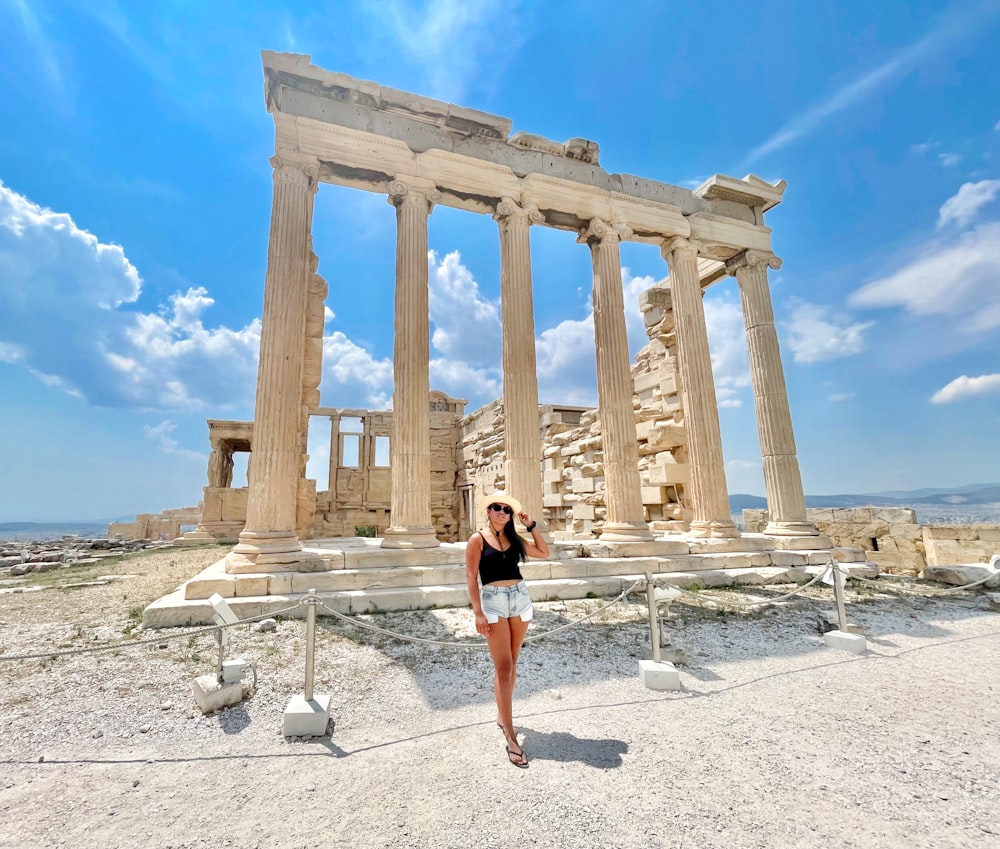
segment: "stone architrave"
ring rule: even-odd
[[[726,263],[727,272],[736,277],[740,290],[751,378],[753,388],[769,518],[764,533],[782,536],[817,536],[819,531],[806,518],[806,506],[796,448],[767,275],[768,267],[779,269],[781,260],[772,253],[744,250]]]
[[[669,265],[678,354],[678,369],[681,380],[684,414],[687,426],[693,513],[690,529],[692,536],[711,538],[737,538],[741,533],[732,520],[729,507],[719,418],[697,262],[698,248],[688,239],[675,237],[663,243],[662,254]]]
[[[501,274],[503,397],[505,416],[506,489],[521,501],[524,508],[544,533],[549,527],[544,519],[540,468],[541,444],[538,416],[538,391],[535,346],[529,228],[545,219],[533,204],[520,205],[511,198],[503,198],[496,208],[495,218],[499,226],[501,255]]]
[[[322,561],[306,556],[296,533],[297,492],[302,450],[300,420],[304,349],[303,342],[310,269],[310,232],[314,194],[318,186],[318,162],[313,158],[279,152],[272,159],[274,187],[255,408],[254,474],[250,475],[246,526],[226,560],[227,573],[308,570],[307,562],[314,568],[325,568]]]
[[[653,538],[644,518],[632,396],[633,392],[624,308],[620,255],[620,241],[631,234],[627,227],[613,226],[595,217],[580,234],[578,241],[586,243],[591,250],[593,269],[593,294],[597,379],[603,451],[607,515],[600,538],[609,541],[643,541]]]
[[[391,445],[392,486],[390,526],[384,533],[382,547],[398,549],[431,548],[439,545],[432,522],[431,497],[429,347],[428,241],[428,216],[439,194],[429,181],[409,177],[393,179],[389,187],[389,202],[396,207],[397,228],[394,359],[393,427]]]

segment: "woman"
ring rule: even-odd
[[[548,547],[530,516],[522,511],[519,501],[498,490],[487,499],[487,523],[485,528],[472,535],[466,547],[466,569],[467,585],[475,616],[476,631],[486,636],[494,667],[494,692],[497,708],[497,724],[505,733],[507,758],[518,768],[527,768],[528,761],[518,741],[512,718],[512,699],[516,678],[516,663],[532,614],[532,603],[520,570],[520,563],[528,556],[545,559],[549,554]],[[531,542],[526,541],[515,532],[514,514],[531,534]]]

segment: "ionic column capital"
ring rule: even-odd
[[[685,252],[697,255],[699,249],[697,244],[691,240],[681,236],[674,236],[663,241],[661,245],[661,254],[663,258],[669,262],[671,257],[675,253],[680,253]]]
[[[388,188],[388,203],[398,208],[419,206],[424,204],[428,213],[441,197],[441,193],[431,181],[418,178],[397,176],[397,178],[391,181]]]
[[[633,234],[632,229],[622,222],[610,223],[600,218],[596,217],[590,220],[587,227],[580,230],[577,242],[589,244],[611,240],[618,242],[629,239]]]
[[[290,151],[278,151],[268,160],[274,169],[273,176],[274,181],[298,184],[310,190],[315,193],[318,189],[319,162],[317,158]]]
[[[493,218],[500,223],[513,219],[518,221],[526,219],[528,224],[540,224],[544,222],[544,217],[535,204],[530,202],[521,204],[509,197],[503,197],[497,205]]]
[[[746,249],[725,262],[728,275],[736,276],[737,272],[744,268],[769,267],[776,270],[782,266],[782,260],[773,253],[764,251]]]

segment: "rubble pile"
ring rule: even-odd
[[[66,567],[84,565],[146,549],[163,547],[172,543],[159,541],[94,538],[90,539],[73,536],[65,536],[59,540],[0,542],[0,577],[18,577],[31,573],[40,573]]]

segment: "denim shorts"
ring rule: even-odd
[[[489,623],[496,623],[499,618],[505,618],[520,617],[523,622],[528,622],[532,619],[533,611],[532,604],[528,589],[524,580],[512,586],[503,586],[487,585],[482,587],[481,596],[483,611]]]

